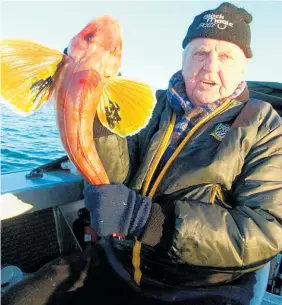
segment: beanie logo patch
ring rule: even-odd
[[[227,20],[225,20],[225,16],[221,14],[207,14],[203,16],[203,21],[205,22],[200,23],[196,29],[203,28],[211,28],[215,26],[217,26],[218,29],[223,30],[227,28],[229,25],[229,27],[233,27],[233,23]]]

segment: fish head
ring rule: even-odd
[[[106,15],[93,20],[89,23],[71,40],[67,51],[70,58],[77,63],[76,71],[84,69],[93,69],[99,72],[103,76],[107,78],[115,77],[118,73],[121,62],[122,54],[122,33],[120,23],[108,15]]]

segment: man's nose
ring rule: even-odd
[[[217,72],[219,71],[219,67],[220,63],[216,52],[210,52],[205,62],[204,66],[204,70],[208,72]]]

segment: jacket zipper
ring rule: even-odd
[[[210,199],[210,204],[212,205],[214,204],[216,199],[218,198],[221,202],[224,202],[224,198],[223,193],[221,187],[217,184],[213,186]]]

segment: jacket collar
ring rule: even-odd
[[[250,98],[248,86],[246,85],[245,89],[243,91],[240,95],[235,98],[238,101],[242,103],[246,103],[249,99]]]

